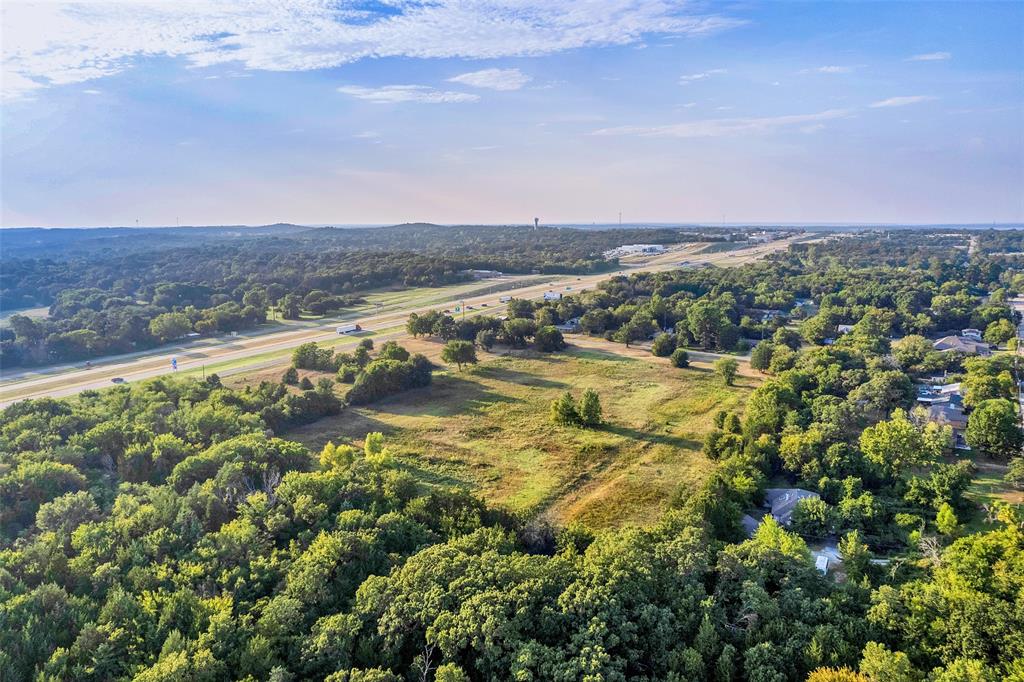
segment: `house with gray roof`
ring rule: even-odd
[[[933,347],[940,352],[958,352],[970,355],[990,356],[991,352],[990,346],[986,343],[969,337],[949,335],[934,342]]]
[[[771,514],[782,526],[787,527],[791,524],[793,513],[800,499],[816,499],[821,496],[817,493],[797,488],[767,488],[765,492],[765,507],[769,508]]]

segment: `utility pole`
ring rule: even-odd
[[[622,215],[621,210],[618,214],[618,218],[619,228],[623,227],[622,226]]]

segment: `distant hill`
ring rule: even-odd
[[[215,240],[296,235],[310,230],[310,227],[286,223],[278,223],[273,225],[253,226],[236,225],[230,226],[125,227],[80,228],[12,228],[0,230],[0,249],[5,257],[44,257],[58,253],[65,255],[71,252],[79,254],[109,250],[151,250],[196,244],[196,240]]]

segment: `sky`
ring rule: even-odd
[[[217,1],[34,3],[4,0],[0,21],[2,60],[0,132],[0,226],[202,225],[289,222],[304,224],[477,223],[601,223],[623,222],[962,223],[1024,222],[1024,2],[668,2],[660,0],[521,0]]]

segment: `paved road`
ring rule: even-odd
[[[170,357],[176,357],[180,372],[195,371],[204,365],[207,371],[225,375],[282,364],[287,360],[282,353],[306,342],[338,340],[334,324],[257,335],[233,337],[224,343],[203,342],[111,359],[96,363],[90,368],[64,369],[58,373],[36,373],[30,376],[0,382],[0,407],[28,398],[69,396],[85,390],[109,387],[114,376],[134,381],[172,373]],[[727,252],[698,254],[701,245],[689,244],[675,246],[667,252],[639,262],[624,265],[622,272],[646,272],[678,269],[680,261],[691,263],[707,263],[728,267],[751,262],[788,247],[796,238]],[[508,290],[462,299],[477,312],[498,314],[506,307],[498,302],[501,296],[508,295],[526,299],[541,299],[547,291],[572,293],[591,288],[618,273],[580,276],[566,276],[544,284],[515,288],[511,281]],[[376,341],[403,338],[404,326],[410,313],[434,310],[445,306],[433,305],[414,305],[400,310],[348,319],[373,333]],[[358,337],[343,343],[338,346],[344,348],[358,343]]]

